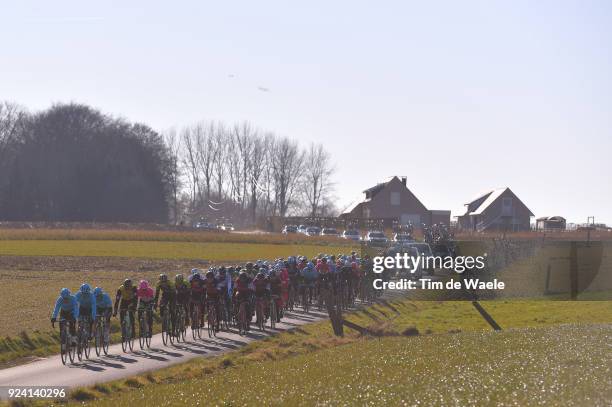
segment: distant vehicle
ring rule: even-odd
[[[410,234],[406,233],[396,233],[393,238],[393,242],[399,243],[404,244],[402,243],[414,242],[414,240]]]
[[[422,256],[427,257],[433,256],[433,253],[431,248],[429,244],[428,243],[418,242],[414,242],[412,243],[408,243],[407,246],[416,248],[418,250],[418,254]],[[433,267],[423,269],[429,274],[432,275],[434,274],[434,269]]]
[[[371,245],[385,245],[388,243],[388,239],[384,233],[379,231],[370,231],[366,234],[365,241],[365,242]]]
[[[220,229],[226,231],[234,231],[235,229],[233,225],[234,224],[229,223],[225,223],[220,226]]]
[[[208,231],[218,230],[217,226],[211,223],[207,222],[199,222],[194,225],[196,229],[198,229]]]
[[[281,233],[286,234],[298,233],[298,227],[294,225],[285,225],[283,228]]]
[[[297,230],[298,233],[306,234],[306,232],[307,226],[305,225],[299,225],[298,229]]]
[[[335,228],[323,228],[321,232],[321,236],[333,236],[338,237],[339,233],[338,232]]]
[[[319,236],[321,232],[321,229],[318,227],[313,226],[306,228],[305,234],[308,236]]]
[[[361,237],[359,231],[355,230],[344,230],[341,236],[344,239],[350,240],[357,241],[361,240]]]
[[[389,270],[398,278],[409,278],[417,280],[422,278],[423,273],[423,269],[420,263],[417,268],[413,273],[412,270],[403,268],[399,269],[394,268]],[[397,246],[387,251],[386,255],[394,257],[398,253],[402,255],[406,253],[411,257],[415,257],[415,258],[419,256],[418,250],[414,247],[404,246]]]

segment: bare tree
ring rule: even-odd
[[[190,188],[191,205],[192,209],[196,206],[198,195],[199,182],[198,159],[196,148],[196,140],[194,136],[194,129],[188,128],[184,128],[181,134],[183,149],[182,163],[188,176]]]
[[[168,177],[168,181],[172,201],[171,204],[172,219],[175,225],[179,222],[180,212],[179,198],[181,185],[181,165],[180,161],[181,151],[181,139],[177,134],[177,130],[173,128],[164,133],[164,139],[168,152],[168,157],[169,161],[168,166],[169,172]]]
[[[222,202],[224,198],[224,184],[227,166],[226,161],[228,153],[228,140],[226,128],[221,122],[216,127],[212,138],[213,154],[213,171],[217,186],[217,198]]]
[[[324,200],[331,191],[332,186],[331,177],[334,171],[329,153],[324,149],[323,145],[312,143],[306,153],[302,180],[303,194],[309,207],[309,215],[313,217],[319,215],[319,210]]]
[[[197,141],[196,145],[197,151],[198,165],[201,176],[203,178],[205,194],[204,199],[208,201],[211,195],[211,188],[213,180],[214,160],[215,151],[213,138],[215,133],[215,122],[211,122],[207,124],[202,123],[196,126],[195,132],[197,135],[196,139]]]
[[[274,153],[271,158],[273,172],[275,192],[275,200],[280,216],[286,216],[288,210],[293,202],[294,196],[297,189],[304,162],[304,154],[299,148],[298,143],[287,138],[282,138],[278,140],[274,149]]]

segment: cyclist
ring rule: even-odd
[[[75,322],[79,315],[79,306],[75,298],[67,288],[62,288],[59,296],[56,301],[54,309],[52,314],[51,321],[53,328],[59,314],[60,318],[69,322],[69,332],[72,338],[72,344],[76,346],[76,335]]]
[[[113,308],[113,304],[110,296],[99,287],[96,287],[93,292],[96,300],[96,304],[97,318],[106,318],[106,326],[110,328],[110,320],[112,313]]]
[[[271,270],[268,279],[269,287],[271,296],[276,296],[277,321],[275,322],[279,322],[282,316],[283,302],[281,297],[282,293],[282,281],[277,272],[278,268]]]
[[[206,278],[204,281],[205,286],[206,302],[207,308],[210,313],[212,306],[217,317],[216,319],[215,330],[219,331],[219,303],[220,291],[217,280],[213,271],[208,271],[206,274]]]
[[[247,332],[250,328],[251,314],[250,300],[253,289],[252,283],[246,271],[239,272],[239,274],[234,284],[234,297],[236,301],[236,306],[235,308],[237,312],[241,303],[246,303],[247,325]]]
[[[171,332],[174,332],[175,316],[175,306],[176,294],[174,286],[169,280],[167,274],[163,273],[158,276],[158,281],[156,285],[155,295],[153,305],[155,310],[159,304],[160,314],[163,314],[168,307],[170,314],[171,325],[172,329]],[[159,297],[161,292],[161,298]]]
[[[190,294],[189,313],[193,314],[194,307],[198,307],[200,311],[200,326],[204,326],[204,309],[205,287],[204,281],[201,277],[199,269],[192,269],[191,274],[188,278],[188,282],[190,287]],[[191,322],[195,324],[195,320]]]
[[[79,316],[84,317],[82,316],[90,315],[91,317],[87,328],[89,337],[92,338],[93,326],[97,314],[96,307],[96,299],[93,293],[89,284],[83,283],[80,288],[79,292],[75,296],[76,301],[79,305]]]
[[[116,295],[113,316],[117,316],[117,312],[119,309],[120,322],[122,325],[127,311],[132,322],[132,337],[135,337],[135,323],[134,325],[135,317],[135,311],[137,299],[137,290],[130,279],[126,279],[122,285],[118,289]]]
[[[269,285],[269,281],[263,272],[259,272],[256,276],[252,283],[254,288],[255,304],[263,300],[264,308],[264,321],[267,320],[268,312],[268,305],[270,298]]]
[[[312,297],[315,284],[318,278],[318,274],[313,263],[312,262],[308,262],[300,274],[302,278],[302,285],[300,288],[300,294],[304,294],[305,291],[307,296],[306,300],[310,303],[312,301]]]
[[[175,279],[176,299],[177,307],[183,307],[185,315],[185,325],[188,326],[189,324],[189,312],[190,292],[191,294],[190,286],[184,279],[183,274],[176,274]]]
[[[137,302],[138,320],[140,321],[144,312],[149,308],[153,308],[154,302],[153,302],[155,293],[147,280],[141,280],[138,287],[137,292]],[[148,315],[147,325],[148,323],[149,330],[148,334],[151,335],[153,322],[153,317],[152,312]]]

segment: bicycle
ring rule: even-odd
[[[309,295],[312,288],[312,287],[306,285],[301,288],[303,288],[302,297],[302,306],[305,313],[309,313],[310,304],[309,301]]]
[[[139,345],[141,350],[144,350],[146,346],[146,348],[150,348],[152,333],[152,328],[148,322],[152,320],[152,304],[147,304],[144,308],[140,313],[139,318]]]
[[[280,297],[276,295],[271,295],[270,310],[270,326],[273,331],[276,327],[277,319],[278,315],[277,304],[277,299]]]
[[[122,348],[123,352],[127,352],[128,348],[131,352],[133,349],[135,339],[133,337],[133,331],[132,312],[128,310],[125,310],[125,314],[123,319],[121,323],[122,343]]]
[[[89,359],[90,355],[91,348],[90,343],[90,334],[89,330],[91,317],[89,315],[79,316],[77,334],[77,356],[80,362],[82,360],[84,355],[86,359]]]
[[[176,321],[176,336],[177,342],[181,341],[185,342],[186,338],[186,316],[185,309],[183,304],[177,304]]]
[[[99,315],[96,320],[96,330],[94,344],[95,346],[96,356],[100,356],[101,354],[108,355],[109,344],[110,340],[109,341],[110,328],[104,315]]]
[[[239,334],[242,335],[246,335],[247,331],[248,324],[247,319],[247,301],[249,300],[242,300],[239,304],[238,322],[239,326]]]
[[[209,338],[216,336],[217,315],[217,311],[216,306],[217,302],[214,300],[209,300],[207,303],[207,316],[208,334]]]
[[[256,320],[257,326],[260,331],[265,331],[265,303],[263,297],[262,298],[258,298],[256,301]]]
[[[59,324],[60,334],[60,338],[61,360],[63,365],[66,365],[68,358],[72,364],[73,363],[76,355],[76,347],[72,345],[72,339],[69,330],[69,321],[65,319],[60,319]]]
[[[191,324],[192,336],[194,340],[201,339],[201,328],[200,324],[201,314],[201,308],[199,303],[193,303],[192,306]]]
[[[169,342],[170,344],[174,344],[174,334],[173,329],[172,318],[169,305],[166,305],[163,309],[161,314],[162,326],[162,340],[164,345],[167,346]]]
[[[230,316],[230,311],[228,310],[227,299],[225,295],[222,295],[220,299],[219,308],[219,323],[220,321],[221,330],[229,330],[230,321],[229,314]]]

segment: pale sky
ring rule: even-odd
[[[33,110],[46,108],[55,102],[84,102],[111,114],[146,123],[159,131],[209,118],[229,122],[248,120],[258,127],[307,142],[322,142],[332,153],[337,166],[336,191],[339,207],[345,206],[364,190],[391,175],[407,175],[409,188],[431,209],[451,209],[456,216],[464,203],[480,191],[508,185],[537,216],[561,215],[580,223],[593,214],[598,222],[612,223],[612,2],[604,1],[359,2],[353,1],[292,2],[108,1],[95,5],[81,1],[3,2],[0,13],[0,99],[12,100]]]

